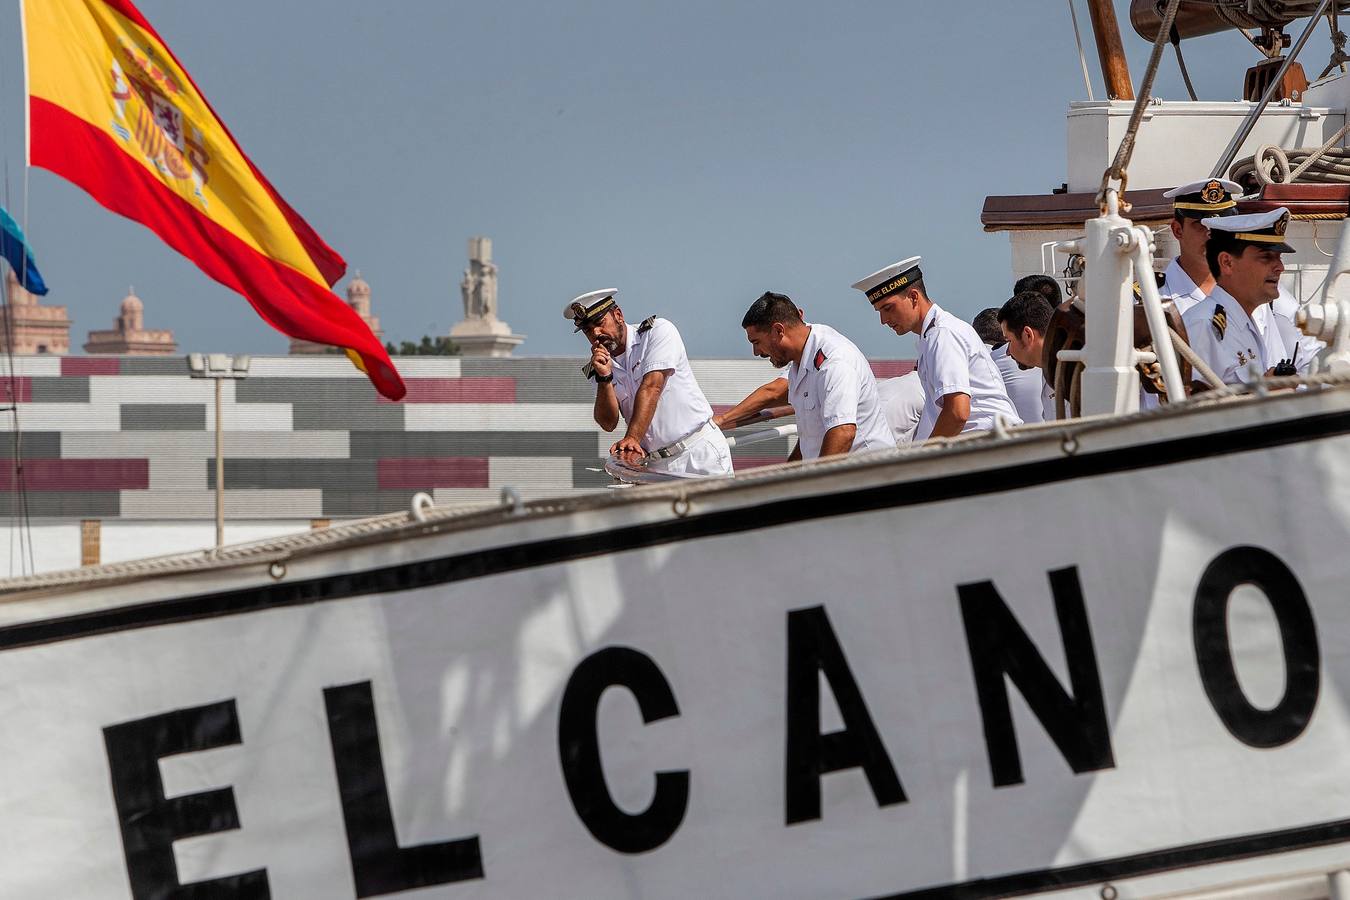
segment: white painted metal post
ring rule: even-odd
[[[1139,383],[1133,362],[1133,264],[1128,252],[1132,223],[1119,215],[1116,190],[1107,190],[1107,212],[1086,222],[1086,235],[1081,244],[1085,261],[1083,282],[1084,312],[1086,317],[1085,368],[1082,379],[1082,415],[1119,414],[1138,411]]]
[[[1328,874],[1330,900],[1350,900],[1350,871],[1342,869]]]

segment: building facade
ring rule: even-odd
[[[41,303],[39,298],[22,287],[11,269],[6,272],[6,303],[0,316],[0,348],[16,354],[63,355],[69,353],[71,321],[64,306],[48,306]]]
[[[113,329],[90,331],[83,349],[89,354],[109,354],[139,356],[170,356],[176,354],[177,346],[172,331],[165,329],[145,329],[144,324],[144,303],[131,289],[120,305]]]
[[[412,494],[425,490],[441,505],[496,499],[508,485],[526,499],[606,490],[610,480],[599,467],[618,433],[604,433],[592,422],[594,384],[580,376],[581,359],[402,357],[396,360],[409,389],[403,402],[386,402],[343,356],[254,357],[247,379],[222,383],[226,536],[229,543],[266,538],[340,520],[408,509]],[[16,357],[12,387],[18,399],[23,478],[16,476],[13,416],[0,416],[0,457],[0,532],[13,548],[31,540],[33,564],[39,571],[205,548],[214,543],[214,385],[190,378],[184,357]],[[694,371],[714,407],[727,408],[778,373],[761,360],[693,360]],[[783,461],[789,448],[786,438],[732,453],[737,469]],[[905,373],[911,363],[880,360],[872,365],[881,378]],[[0,555],[0,575],[22,573],[24,554]],[[31,527],[20,528],[25,509]]]

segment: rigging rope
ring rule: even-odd
[[[1350,149],[1335,146],[1350,132],[1350,123],[1346,123],[1320,147],[1315,149],[1307,148],[1286,149],[1273,145],[1262,145],[1253,156],[1236,161],[1230,169],[1230,178],[1239,182],[1249,176],[1262,185],[1301,182],[1308,183],[1350,183]]]
[[[5,409],[11,416],[11,458],[7,461],[13,472],[12,506],[9,518],[13,524],[17,520],[17,529],[11,524],[9,569],[14,572],[14,544],[17,531],[20,571],[36,573],[35,553],[23,455],[22,431],[19,408],[22,401],[21,381],[14,357],[14,315],[6,280],[3,292],[3,334],[6,369],[3,379],[5,387]],[[8,86],[5,74],[7,59],[0,57],[0,122],[13,121],[3,106],[3,98],[8,96]],[[4,205],[11,208],[8,147],[4,156]],[[23,190],[23,230],[27,233],[27,212],[28,172],[25,158]],[[0,280],[4,280],[5,267],[0,266]],[[26,280],[26,271],[21,273],[20,283]],[[6,134],[0,129],[0,139]],[[24,133],[21,138],[26,142],[27,137]]]
[[[1181,39],[1174,22],[1171,32],[1170,40],[1174,50],[1180,72],[1191,101],[1198,101],[1197,95],[1190,78],[1181,49]]]
[[[1111,165],[1104,174],[1096,199],[1100,208],[1105,212],[1107,191],[1113,179],[1120,182],[1120,212],[1127,212],[1129,208],[1123,197],[1127,180],[1126,170],[1132,154],[1136,136],[1145,108],[1150,101],[1153,84],[1158,70],[1163,48],[1167,42],[1172,30],[1180,0],[1168,0],[1138,95],[1124,136]]]

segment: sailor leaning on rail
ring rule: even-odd
[[[916,441],[993,428],[995,417],[1001,415],[1008,426],[1022,423],[1006,391],[1003,379],[985,344],[970,324],[944,311],[927,296],[920,267],[921,258],[916,256],[883,268],[852,285],[864,293],[884,324],[899,334],[913,333],[919,335],[917,367],[926,397],[925,410],[915,435]]]
[[[1226,384],[1247,383],[1264,375],[1293,375],[1297,371],[1288,358],[1302,355],[1302,347],[1286,348],[1274,321],[1270,303],[1280,294],[1280,276],[1284,269],[1282,254],[1295,252],[1284,240],[1290,216],[1288,209],[1281,207],[1263,213],[1214,217],[1201,222],[1210,231],[1205,250],[1208,268],[1217,282],[1207,298],[1191,307],[1183,316],[1190,346]],[[1200,390],[1212,388],[1198,371],[1194,387]]]
[[[755,355],[767,359],[777,368],[787,368],[788,373],[759,388],[731,409],[714,419],[714,423],[730,422],[764,409],[789,403],[796,414],[799,441],[788,461],[896,448],[896,441],[882,408],[874,376],[866,358],[850,340],[829,326],[805,322],[797,305],[786,295],[767,291],[751,305],[741,322]]]
[[[635,327],[627,323],[614,298],[617,289],[604,289],[577,296],[562,312],[591,343],[591,360],[583,371],[596,381],[595,420],[606,432],[616,429],[621,414],[627,425],[626,434],[610,448],[610,453],[629,463],[644,463],[650,469],[680,474],[732,475],[731,451],[721,430],[711,424],[712,410],[693,373],[680,334],[671,321],[653,315]]]

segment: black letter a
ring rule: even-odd
[[[823,607],[788,611],[787,628],[787,706],[785,772],[786,825],[821,818],[821,775],[861,766],[879,806],[905,802],[906,797]],[[823,670],[844,722],[844,729],[828,734],[820,734],[820,674]]]

